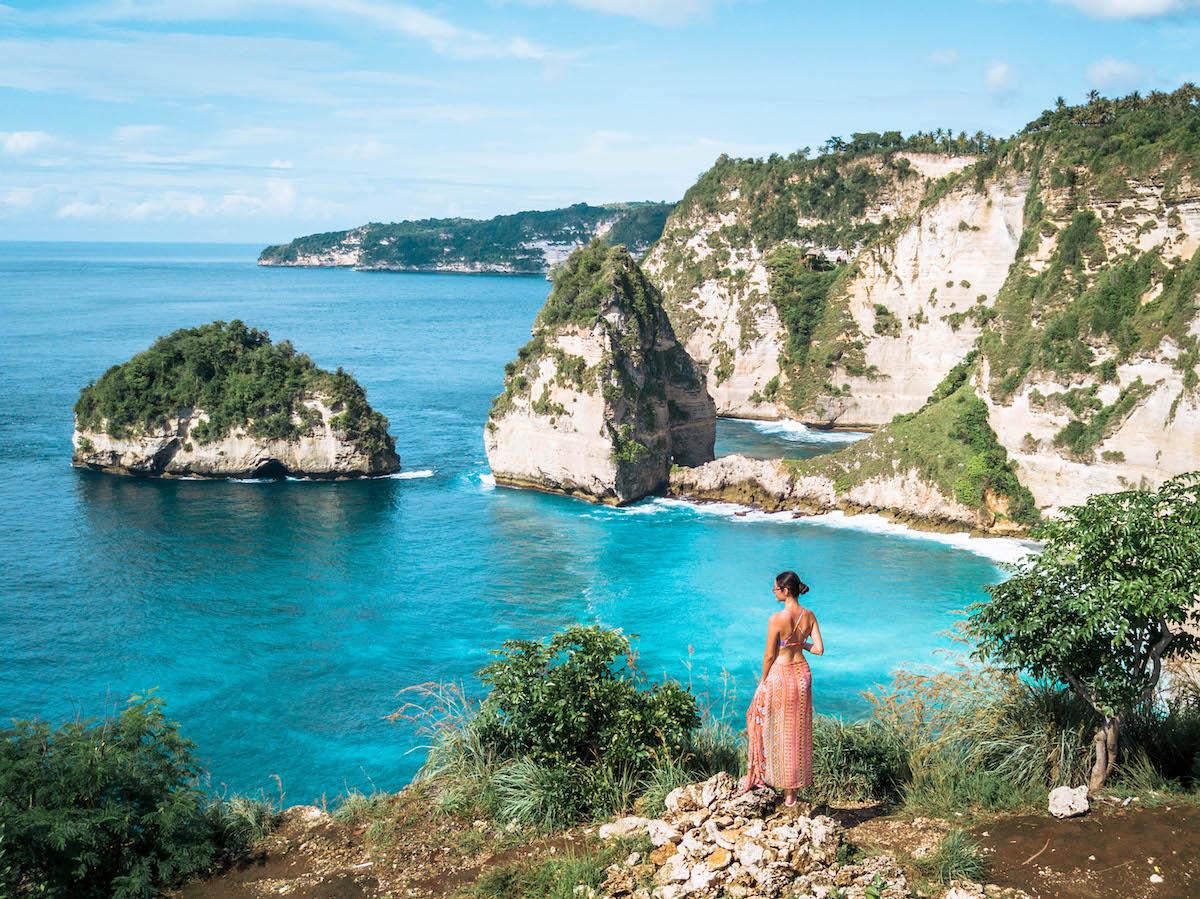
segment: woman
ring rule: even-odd
[[[793,571],[784,571],[775,578],[774,595],[784,608],[770,617],[763,663],[762,677],[747,714],[747,727],[749,742],[749,767],[740,789],[744,793],[760,784],[784,790],[785,806],[795,806],[797,788],[811,786],[812,722],[811,673],[803,651],[822,656],[824,648],[819,626],[813,613],[799,605],[797,598],[810,590]]]

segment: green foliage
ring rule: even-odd
[[[814,270],[810,262],[796,246],[785,244],[776,249],[766,261],[769,278],[769,297],[779,314],[788,336],[781,360],[792,366],[806,365],[814,332],[826,309],[829,291],[838,277],[838,270]]]
[[[18,721],[0,733],[0,894],[6,886],[16,894],[73,897],[151,897],[210,867],[217,859],[240,851],[274,824],[275,811],[267,804],[244,799],[214,804],[198,786],[201,770],[194,756],[194,747],[162,713],[162,699],[150,694],[132,697],[120,715],[101,722],[71,721],[54,730],[46,722]]]
[[[1094,95],[1084,104],[1046,110],[1020,133],[1031,145],[1052,148],[1060,187],[1072,187],[1082,169],[1105,198],[1115,196],[1125,189],[1127,177],[1142,177],[1161,172],[1168,186],[1176,186],[1184,175],[1200,177],[1200,163],[1194,151],[1200,139],[1200,90],[1194,84],[1186,84],[1172,93],[1152,92],[1144,97],[1136,92],[1125,97],[1112,99]]]
[[[833,802],[864,802],[893,799],[898,795],[902,784],[908,780],[907,755],[894,730],[873,719],[853,722],[826,716],[815,716],[813,723],[813,765],[815,789],[822,800]]]
[[[914,470],[949,496],[987,516],[993,513],[1027,525],[1037,520],[1039,514],[1033,497],[1018,479],[1007,453],[988,424],[986,405],[976,395],[969,381],[973,360],[970,355],[950,372],[919,411],[895,417],[892,422],[871,436],[836,453],[805,460],[789,460],[786,464],[799,474],[822,474],[832,479],[839,493],[875,477]],[[1007,503],[1007,513],[995,502],[998,498]],[[996,508],[989,509],[989,493]]]
[[[1078,459],[1091,460],[1094,448],[1115,430],[1138,404],[1154,390],[1138,379],[1124,388],[1111,405],[1102,406],[1094,411],[1086,421],[1076,419],[1069,422],[1054,438],[1054,444],[1067,450]],[[1072,409],[1078,414],[1083,414],[1083,409]]]
[[[596,206],[580,203],[558,210],[521,212],[481,221],[461,218],[409,221],[387,224],[371,223],[356,230],[307,235],[283,245],[265,247],[259,258],[263,262],[294,263],[302,256],[336,251],[353,233],[361,238],[361,265],[413,270],[436,269],[452,265],[471,266],[484,265],[526,273],[540,273],[548,268],[542,249],[532,245],[546,241],[557,243],[587,242],[603,223],[611,221],[610,241],[627,245],[637,253],[646,250],[660,235],[673,203],[637,203]]]
[[[901,324],[899,320],[886,306],[878,303],[874,305],[875,319],[873,329],[876,334],[886,336],[899,336],[901,329]]]
[[[487,815],[501,821],[551,830],[629,809],[637,797],[673,778],[669,770],[708,774],[713,761],[737,763],[737,744],[723,729],[701,728],[694,696],[673,681],[645,685],[633,666],[631,641],[620,632],[593,626],[572,626],[542,641],[508,640],[479,675],[490,691],[478,705],[467,700],[460,689],[428,685],[420,690],[421,702],[404,707],[395,717],[411,720],[430,738],[431,749],[420,776],[438,784],[438,803],[448,811]]]
[[[946,886],[953,880],[980,882],[985,879],[986,869],[981,846],[962,829],[952,829],[945,836],[934,851],[926,858],[921,860],[920,867]]]
[[[645,851],[649,846],[622,840],[611,840],[597,847],[590,847],[579,853],[573,852],[536,862],[524,861],[487,869],[468,894],[479,899],[526,899],[530,897],[544,897],[548,899],[576,899],[585,891],[598,893],[606,877],[606,869],[609,865],[620,862],[636,849]]]
[[[942,815],[973,809],[1013,809],[1044,800],[1046,788],[1076,781],[1085,766],[1093,713],[1083,703],[1051,685],[1028,682],[993,667],[962,666],[957,670],[930,675],[900,672],[888,693],[872,694],[873,718],[903,749],[908,775],[900,786],[905,805],[913,812]]]
[[[641,691],[630,668],[617,662],[631,652],[630,640],[619,632],[596,627],[572,626],[545,641],[507,640],[494,661],[481,670],[481,679],[491,689],[479,712],[480,739],[501,758],[524,758],[540,763],[573,762],[591,766],[602,758],[610,765],[642,766],[657,752],[679,753],[688,735],[700,724],[694,698],[676,683],[666,682]]]
[[[989,588],[991,600],[972,607],[971,631],[979,643],[979,651],[1036,678],[1065,682],[1106,720],[1105,747],[1093,773],[1093,786],[1101,785],[1114,763],[1116,732],[1123,717],[1152,698],[1163,660],[1195,650],[1197,639],[1181,627],[1187,623],[1200,624],[1200,614],[1195,607],[1196,584],[1200,582],[1200,473],[1175,477],[1156,491],[1133,491],[1092,496],[1084,505],[1065,508],[1059,517],[1045,522],[1035,533],[1044,543],[1043,553],[1015,566],[1013,578]]]
[[[990,363],[992,395],[1004,400],[1017,389],[1032,369],[1068,376],[1091,370],[1096,343],[1107,343],[1116,354],[1109,369],[1138,353],[1156,348],[1168,336],[1181,346],[1189,343],[1188,326],[1195,317],[1200,286],[1200,259],[1194,257],[1182,265],[1163,259],[1161,247],[1144,253],[1132,250],[1122,258],[1107,259],[1095,214],[1082,206],[1121,199],[1132,193],[1131,179],[1153,178],[1161,183],[1168,201],[1188,179],[1200,176],[1200,155],[1195,152],[1200,116],[1195,85],[1185,85],[1173,94],[1132,95],[1114,100],[1093,96],[1087,104],[1048,111],[1024,130],[1017,141],[1032,160],[1032,185],[1025,211],[1026,228],[1018,250],[1018,259],[996,301],[997,325],[984,334],[983,347]],[[1043,238],[1054,238],[1053,252],[1037,273],[1028,262],[1031,253]],[[1068,193],[1049,210],[1042,198],[1046,187]],[[1069,446],[1082,432],[1078,425],[1063,440]],[[1101,370],[1100,377],[1111,381],[1116,372]],[[1157,297],[1150,292],[1161,284]]]
[[[191,429],[192,438],[203,444],[222,438],[234,427],[247,424],[250,434],[267,439],[290,439],[309,431],[319,420],[319,414],[305,405],[303,400],[324,395],[337,413],[330,423],[360,449],[373,453],[394,450],[394,443],[387,432],[387,418],[369,407],[364,389],[342,368],[332,372],[318,368],[309,356],[297,353],[288,340],[273,344],[268,334],[236,320],[179,330],[159,339],[147,350],[108,370],[100,379],[84,388],[74,408],[79,428],[104,429],[114,437],[162,426],[169,419],[200,409],[209,419]]]
[[[981,650],[1038,678],[1055,678],[1069,683],[1100,712],[1111,715],[1128,710],[1148,698],[1158,679],[1160,660],[1195,648],[1195,637],[1171,630],[1198,616],[1193,609],[1195,588],[1200,581],[1200,475],[1187,475],[1170,480],[1158,490],[1094,495],[1084,505],[1065,508],[1058,518],[1044,522],[1036,533],[1044,543],[1044,552],[1017,566],[1013,577],[989,589],[992,599],[973,608],[972,631],[979,637]]]

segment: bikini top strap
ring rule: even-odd
[[[791,638],[804,620],[807,611],[803,609],[800,617],[795,621],[792,629],[789,633],[786,638],[782,638],[780,642],[782,646],[790,645]]]

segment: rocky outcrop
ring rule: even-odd
[[[957,501],[915,469],[871,477],[859,483],[843,487],[831,473],[807,473],[802,466],[782,460],[759,460],[733,454],[691,469],[678,468],[671,471],[669,494],[691,500],[729,502],[771,511],[791,511],[801,514],[819,514],[836,510],[849,513],[878,512],[915,526],[934,529],[967,529],[1010,534],[1014,529],[979,511]]]
[[[497,483],[564,493],[603,503],[624,504],[664,488],[672,464],[697,465],[712,459],[715,436],[715,410],[696,365],[676,339],[657,292],[624,248],[596,242],[574,253],[555,275],[554,288],[534,324],[532,339],[506,369],[505,391],[494,401],[484,435],[488,460]]]
[[[72,459],[75,465],[120,474],[161,477],[244,478],[288,476],[327,479],[365,477],[398,471],[401,463],[385,417],[368,406],[364,389],[343,369],[332,372],[318,368],[308,356],[297,353],[289,342],[272,343],[268,334],[235,320],[179,330],[156,341],[149,349],[114,367],[82,390],[76,404]]]
[[[304,397],[300,404],[320,418],[294,416],[293,423],[303,431],[287,439],[266,439],[254,436],[247,426],[236,427],[219,439],[203,442],[193,433],[208,422],[209,416],[202,410],[193,410],[152,427],[113,437],[102,428],[76,428],[73,435],[73,465],[106,472],[138,476],[224,478],[294,477],[320,479],[344,479],[382,475],[400,471],[400,459],[392,447],[375,450],[362,448],[332,423],[337,415],[328,397]]]
[[[703,782],[678,788],[667,796],[665,813],[658,819],[626,818],[601,826],[599,834],[602,840],[646,835],[654,848],[647,855],[636,851],[622,864],[612,864],[606,871],[607,878],[598,892],[579,886],[575,891],[589,897],[633,897],[637,899],[716,899],[730,897],[841,896],[847,899],[899,899],[912,895],[907,876],[894,856],[882,853],[861,855],[853,861],[843,861],[841,850],[847,845],[845,828],[830,816],[808,814],[778,805],[779,794],[767,787],[737,796],[735,779],[724,771]],[[942,895],[946,899],[971,899],[985,896],[1009,899],[1029,899],[1024,891],[955,881]]]

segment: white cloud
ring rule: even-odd
[[[268,164],[268,168],[279,170],[287,170],[292,169],[294,165],[291,160],[273,159]]]
[[[985,74],[985,83],[990,92],[1001,93],[1011,90],[1015,85],[1015,77],[1011,66],[1005,62],[993,62],[987,68]]]
[[[277,180],[267,180],[263,186],[263,192],[258,194],[242,192],[228,193],[223,196],[217,210],[218,212],[239,215],[285,214],[294,211],[297,203],[297,190],[292,182]]]
[[[6,153],[14,155],[23,155],[40,149],[53,143],[54,139],[51,134],[41,131],[15,131],[13,132],[0,132],[0,145]]]
[[[120,143],[138,143],[143,141],[147,138],[157,136],[166,130],[164,126],[158,125],[127,125],[115,128],[113,134],[114,140]]]
[[[379,141],[373,138],[365,141],[347,146],[344,151],[345,156],[352,159],[367,161],[383,157],[387,151],[386,147]]]
[[[959,52],[953,48],[944,48],[935,51],[929,55],[929,61],[935,65],[946,66],[952,65],[958,62],[959,58]]]
[[[1195,0],[1053,0],[1057,3],[1069,5],[1091,17],[1103,19],[1146,19],[1196,11],[1200,6]]]
[[[266,18],[276,22],[280,16],[303,14],[321,16],[344,25],[351,20],[422,42],[439,54],[462,59],[512,59],[548,62],[562,59],[568,56],[519,36],[509,37],[494,35],[459,26],[447,19],[406,4],[363,0],[208,0],[198,3],[193,0],[151,0],[147,3],[128,0],[110,0],[102,3],[71,7],[56,12],[31,14],[31,21],[44,24],[161,23],[206,22]],[[651,5],[670,5],[668,0],[646,0]]]
[[[2,200],[0,200],[0,204],[12,208],[24,208],[29,207],[33,203],[35,196],[35,190],[28,188],[12,188],[5,193]]]
[[[59,208],[56,213],[56,217],[62,219],[83,219],[99,217],[106,214],[107,208],[103,204],[80,201],[72,201]]]
[[[1138,65],[1110,57],[1106,57],[1090,65],[1087,70],[1087,76],[1090,84],[1098,88],[1125,87],[1135,84],[1143,78],[1143,71]]]
[[[714,0],[566,0],[569,4],[577,8],[614,15],[624,16],[659,25],[677,25],[710,11],[714,5]]]

